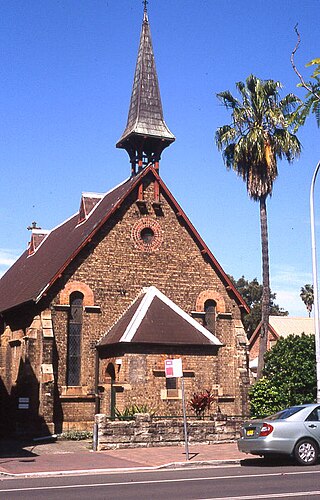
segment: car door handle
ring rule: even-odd
[[[311,424],[307,427],[313,428],[317,428],[317,425],[313,424]]]

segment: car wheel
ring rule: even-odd
[[[314,465],[318,458],[318,447],[313,440],[306,438],[299,441],[295,446],[294,451],[294,455],[297,462],[301,465]]]

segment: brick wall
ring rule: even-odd
[[[166,397],[166,381],[164,371],[164,365],[165,359],[181,357],[183,366],[186,401],[190,400],[194,392],[198,393],[207,390],[212,391],[216,398],[212,408],[215,413],[218,409],[218,390],[214,382],[217,378],[217,366],[218,356],[208,349],[201,354],[195,352],[195,348],[183,349],[183,354],[176,348],[174,353],[169,351],[160,353],[143,354],[127,353],[120,357],[121,365],[115,365],[115,358],[103,359],[100,364],[100,381],[104,391],[101,395],[101,411],[111,415],[111,389],[115,391],[115,403],[118,410],[122,412],[127,406],[147,404],[148,409],[156,411],[158,415],[182,415],[181,388],[181,381],[178,379],[178,387],[180,394],[172,398]],[[107,373],[107,367],[109,363],[114,363],[116,376],[114,389],[111,386],[111,381]]]
[[[124,312],[144,287],[154,285],[188,313],[196,310],[200,295],[209,290],[219,299],[219,307],[224,307],[223,315],[218,315],[215,334],[224,345],[212,359],[191,355],[185,364],[196,367],[197,375],[193,384],[202,389],[209,384],[217,389],[220,399],[219,406],[230,415],[246,414],[247,387],[248,389],[246,338],[242,327],[240,309],[208,260],[189,233],[188,229],[174,211],[167,198],[161,193],[162,212],[157,214],[152,207],[154,188],[149,178],[144,187],[147,214],[142,216],[136,203],[137,193],[133,194],[70,265],[39,305],[52,311],[53,342],[43,342],[38,333],[38,349],[33,372],[40,376],[39,362],[53,363],[54,381],[42,387],[40,410],[47,424],[54,421],[57,429],[68,426],[83,426],[85,422],[92,422],[94,417],[95,363],[95,345]],[[81,387],[76,389],[66,387],[68,306],[66,302],[75,282],[82,283],[82,290],[90,292],[89,304],[100,308],[85,307],[83,318],[81,356]],[[161,243],[157,250],[150,252],[142,251],[133,239],[135,225],[146,217],[157,222]],[[131,401],[136,401],[144,394],[152,400],[152,390],[146,392],[146,385],[130,381],[131,389],[117,395],[119,404],[124,405]],[[8,364],[11,368],[11,375],[15,371],[14,360],[20,356],[13,353],[13,348],[8,348],[10,352]],[[152,379],[152,387],[159,391],[164,381]],[[152,364],[159,361],[148,357],[145,361],[147,373]],[[136,370],[130,372],[128,364],[126,375],[130,380]],[[107,408],[108,398],[106,389],[103,403]],[[189,392],[194,390],[189,380],[186,384]],[[9,390],[14,382],[14,377],[7,385]],[[124,363],[133,363],[128,355]],[[144,363],[142,355],[139,362]],[[148,375],[148,384],[152,377]]]

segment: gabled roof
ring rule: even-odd
[[[300,335],[304,333],[308,335],[314,334],[314,322],[313,318],[305,317],[276,316],[269,316],[269,332],[273,337],[277,341],[280,337],[285,338],[292,334],[293,335]],[[261,321],[252,335],[250,341],[250,347],[254,344],[260,332],[261,326]]]
[[[276,316],[270,316],[269,321],[270,325],[279,337],[286,337],[291,334],[296,335],[301,335],[302,333],[309,334],[314,334],[314,322],[313,318],[305,317]]]
[[[26,302],[38,302],[44,294],[57,279],[64,270],[116,209],[132,190],[139,181],[140,177],[138,174],[135,178],[130,178],[106,194],[99,200],[85,219],[80,221],[78,212],[57,227],[51,230],[32,254],[27,250],[19,258],[3,276],[0,280],[0,313]]]
[[[79,222],[81,222],[86,219],[86,218],[90,213],[96,205],[104,196],[104,194],[94,193],[82,193],[82,195],[79,212]]]
[[[149,175],[153,176],[158,182],[161,190],[175,211],[181,222],[183,221],[190,234],[222,280],[229,292],[233,294],[239,306],[249,311],[247,305],[185,214],[153,166],[149,165],[138,174],[132,177],[113,189],[102,197],[83,221],[79,223],[79,211],[60,225],[50,231],[31,256],[27,249],[0,280],[0,313],[28,302],[38,302],[62,274],[66,268],[75,258],[113,214],[124,202],[144,178]]]
[[[140,343],[174,345],[211,345],[220,346],[224,345],[210,332],[195,320],[155,287],[152,286],[143,290],[143,292],[134,302],[114,326],[107,332],[99,343],[98,348],[107,345],[122,343]]]

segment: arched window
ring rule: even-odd
[[[76,386],[80,385],[81,361],[81,339],[82,327],[83,299],[84,297],[82,293],[75,291],[70,296],[70,309],[68,321],[68,335],[67,358],[67,386]]]
[[[204,306],[205,317],[204,320],[204,326],[212,333],[216,332],[215,331],[216,310],[216,303],[213,299],[209,299],[205,301]]]

